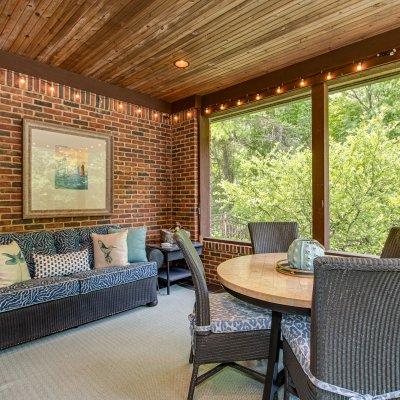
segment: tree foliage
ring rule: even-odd
[[[299,223],[302,237],[311,237],[311,106],[309,99],[293,102],[259,112],[212,123],[211,129],[212,205],[212,232],[214,236],[235,239],[247,239],[246,221],[294,220]],[[330,221],[331,247],[338,250],[367,253],[379,253],[390,226],[400,224],[400,79],[397,78],[331,94],[329,107],[330,133],[329,156],[330,170]]]

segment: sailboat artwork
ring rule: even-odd
[[[88,148],[74,148],[66,146],[55,146],[55,151],[54,155],[56,163],[55,174],[55,188],[58,189],[84,190],[88,190],[88,171],[87,167],[88,163]]]

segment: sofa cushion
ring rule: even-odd
[[[4,312],[37,304],[72,296],[79,294],[79,280],[69,277],[51,277],[53,278],[33,279],[12,285],[6,288],[0,288],[0,312]]]
[[[21,250],[17,243],[13,241],[9,244],[0,245],[0,287],[7,287],[13,284],[31,279],[27,265]]]
[[[80,238],[79,232],[75,229],[66,229],[62,230],[56,231],[55,230],[54,235],[55,246],[58,254],[62,254],[67,253],[79,251],[81,247]]]
[[[87,271],[71,275],[80,281],[80,290],[81,294],[89,293],[90,292],[128,283],[147,278],[157,276],[157,266],[155,262],[148,262],[142,263],[129,264],[125,266],[107,268]]]
[[[308,374],[310,370],[310,342],[311,322],[309,316],[293,315],[284,315],[282,322],[282,335],[286,340],[304,371]]]
[[[102,269],[110,267],[122,266],[128,264],[127,230],[122,230],[115,233],[111,233],[103,235],[92,233],[93,246],[94,252],[94,268],[98,269]]]
[[[209,295],[210,309],[210,326],[195,326],[195,314],[190,314],[189,319],[191,326],[191,331],[210,331],[214,333],[239,332],[248,331],[270,329],[272,318],[270,310],[247,303],[227,293],[212,293]]]
[[[33,253],[48,254],[56,254],[56,250],[54,241],[53,232],[49,231],[41,231],[37,232],[17,233],[4,234],[0,234],[0,244],[9,244],[13,240],[17,242],[21,249],[25,259],[28,266],[31,277],[35,276],[34,275],[34,266]]]
[[[87,248],[83,250],[61,254],[50,255],[34,254],[35,266],[35,278],[43,278],[55,276],[66,276],[83,271],[90,270],[88,249]]]
[[[94,266],[94,257],[93,244],[91,234],[94,233],[101,234],[105,234],[109,233],[110,228],[120,229],[120,226],[116,225],[104,225],[100,226],[90,227],[77,228],[74,230],[78,233],[80,242],[80,248],[88,248],[89,252],[89,257],[90,267],[93,268]]]
[[[131,227],[127,228],[128,262],[131,263],[140,262],[144,262],[148,261],[146,251],[146,241],[147,229],[146,225],[141,227]],[[110,228],[109,233],[115,233],[121,230],[119,229]]]

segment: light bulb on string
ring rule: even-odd
[[[237,106],[238,106],[242,105],[242,101],[240,100],[241,99],[237,100]]]
[[[79,93],[75,93],[75,97],[74,95],[76,101],[79,101],[80,99],[80,94]]]
[[[55,89],[54,84],[51,84],[49,87],[49,91],[52,96],[55,92]]]
[[[257,101],[261,99],[261,95],[257,93],[255,98],[256,98]]]
[[[361,71],[363,70],[363,66],[362,62],[358,62],[356,66],[356,71],[360,72]]]
[[[326,76],[326,80],[331,80],[332,79],[332,75],[331,72],[328,72]]]
[[[300,83],[299,82],[300,87],[304,87],[306,83],[304,79],[305,78],[301,78]]]
[[[276,90],[277,95],[278,94],[282,93],[282,89],[281,86],[278,86]]]
[[[225,105],[223,104],[220,105],[220,110],[224,110],[225,109]]]
[[[25,85],[26,81],[25,77],[23,76],[22,75],[19,79],[19,84],[21,85]]]
[[[118,107],[121,111],[123,108],[123,103],[121,102],[119,102]]]
[[[205,112],[206,114],[210,114],[211,111],[210,108],[206,107]]]
[[[190,111],[187,112],[187,117],[190,119],[192,116],[192,112]]]

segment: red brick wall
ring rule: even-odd
[[[51,94],[49,84],[37,78],[24,76],[26,83],[20,86],[18,73],[0,69],[0,231],[26,231],[114,223],[136,226],[146,224],[149,228],[149,241],[159,241],[159,228],[169,227],[178,221],[191,232],[193,238],[198,239],[199,220],[198,215],[199,196],[198,185],[198,124],[196,110],[189,110],[172,116],[160,114],[145,108],[138,112],[139,107],[94,94],[55,84],[55,91]],[[114,214],[110,217],[86,217],[22,219],[22,117],[26,117],[111,134],[114,139]],[[251,252],[250,245],[227,243],[211,240],[204,240],[203,259],[208,281],[217,283],[216,268],[224,260]],[[79,99],[74,98],[79,93]]]
[[[146,224],[149,228],[149,241],[159,240],[159,228],[171,225],[172,190],[171,185],[172,152],[171,143],[171,126],[169,116],[144,108],[139,109],[137,106],[83,91],[77,91],[69,87],[55,85],[55,93],[50,93],[50,85],[46,82],[36,78],[24,76],[26,82],[21,84],[17,73],[0,69],[0,231],[13,231],[49,229],[111,223],[116,223],[136,226]],[[27,117],[49,122],[111,134],[114,139],[114,213],[109,217],[82,217],[34,219],[22,220],[22,117]],[[179,133],[184,141],[187,133],[184,126]],[[75,98],[75,93],[79,93],[79,99]]]
[[[203,242],[203,255],[202,257],[208,283],[219,283],[216,271],[219,264],[226,260],[239,256],[251,254],[252,250],[250,245],[246,243],[238,243],[226,242],[219,240],[209,240],[205,239]]]
[[[172,219],[173,223],[178,222],[186,229],[190,230],[192,239],[198,239],[198,157],[198,127],[196,110],[189,110],[172,116],[172,190],[173,194],[172,215]]]

